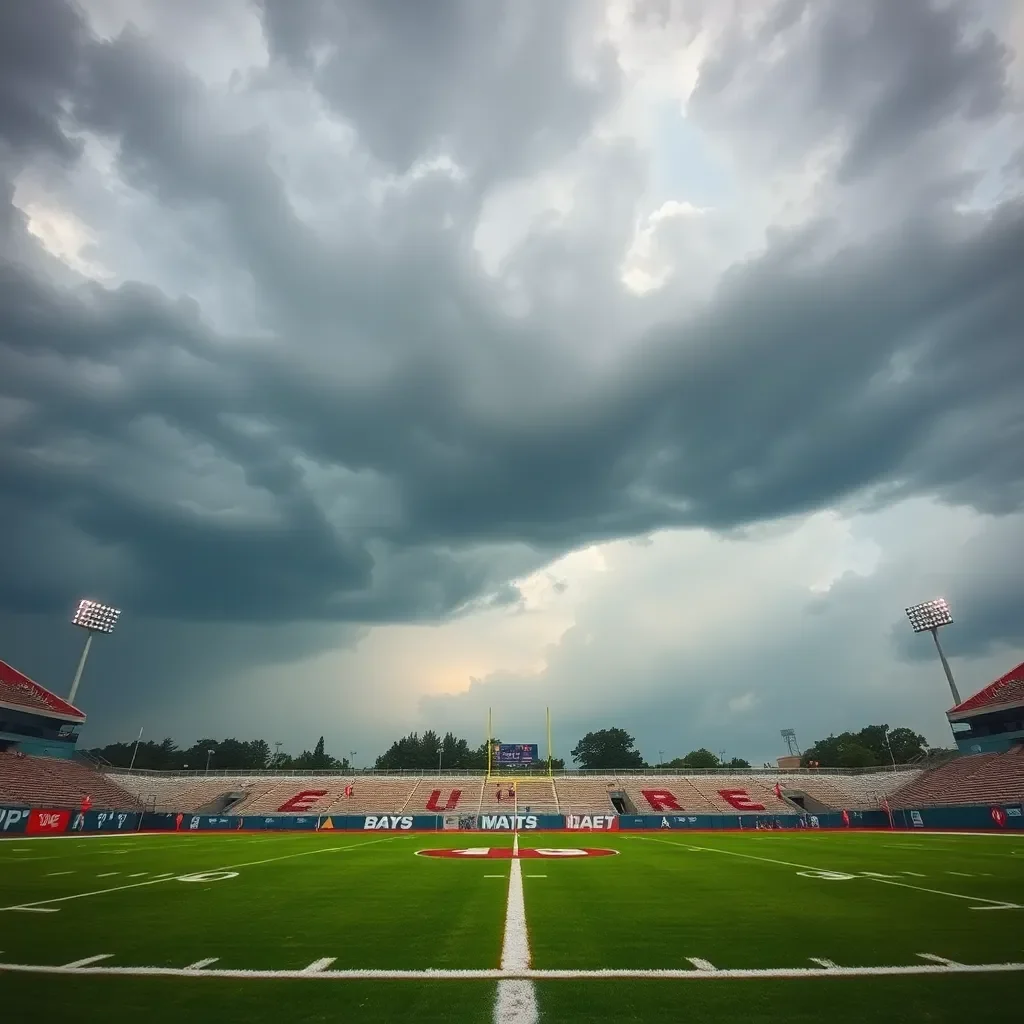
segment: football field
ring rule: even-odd
[[[1024,995],[1024,835],[823,832],[459,834],[363,833],[193,833],[6,840],[0,843],[0,1007],[25,1014],[60,1005],[82,1021],[107,1021],[141,1011],[149,1022],[280,1021],[554,1022],[722,1020],[874,1021],[1003,1021]]]

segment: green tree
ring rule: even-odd
[[[725,767],[733,769],[749,769],[751,766],[747,760],[734,757],[727,763],[723,763],[722,767]]]
[[[906,727],[899,727],[889,731],[889,741],[895,761],[899,764],[909,763],[928,754],[928,744],[924,736]]]
[[[573,760],[585,769],[611,769],[640,768],[645,765],[640,752],[636,750],[634,738],[621,728],[612,728],[587,733],[570,753]]]
[[[720,760],[714,753],[705,748],[701,748],[688,753],[682,760],[682,766],[695,769],[710,769],[720,767]]]

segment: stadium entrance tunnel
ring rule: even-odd
[[[497,848],[491,847],[475,847],[459,849],[429,849],[416,851],[417,856],[452,859],[471,860],[496,859],[513,859],[513,849],[506,847]],[[575,859],[589,857],[597,857],[617,855],[619,850],[604,848],[521,848],[518,852],[518,859]]]

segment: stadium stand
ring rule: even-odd
[[[613,794],[621,792],[621,787],[616,779],[604,778],[587,778],[568,776],[555,779],[556,792],[562,813],[583,814],[600,814],[615,813],[617,809],[613,801]]]
[[[954,734],[958,749],[967,754],[987,752],[999,753],[1008,751],[1016,744],[1024,742],[1024,662],[947,712],[947,716]]]
[[[0,661],[0,751],[13,750],[29,755],[70,758],[74,756],[77,730],[86,720],[84,713],[5,662]]]
[[[481,776],[446,777],[420,778],[402,807],[403,813],[443,813],[447,810],[451,813],[465,813],[476,812],[482,799],[484,781]]]
[[[1,753],[0,758],[0,803],[19,804],[56,809],[77,809],[86,795],[91,796],[94,810],[126,810],[140,808],[140,800],[103,774],[75,761],[62,758],[43,758],[14,753]]]
[[[963,756],[924,773],[912,782],[895,793],[890,802],[894,808],[908,809],[930,806],[954,806],[958,805],[1019,803],[1024,802],[1024,744],[1001,754],[979,754]]]
[[[552,779],[537,780],[521,781],[514,783],[515,793],[514,798],[508,795],[512,783],[494,780],[484,785],[478,811],[485,814],[508,813],[515,807],[523,814],[528,807],[530,813],[545,814],[559,814],[560,802]],[[502,795],[501,799],[497,798],[499,790]]]

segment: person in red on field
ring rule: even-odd
[[[90,810],[93,802],[90,794],[85,794],[82,799],[80,806],[80,810],[83,814]]]

